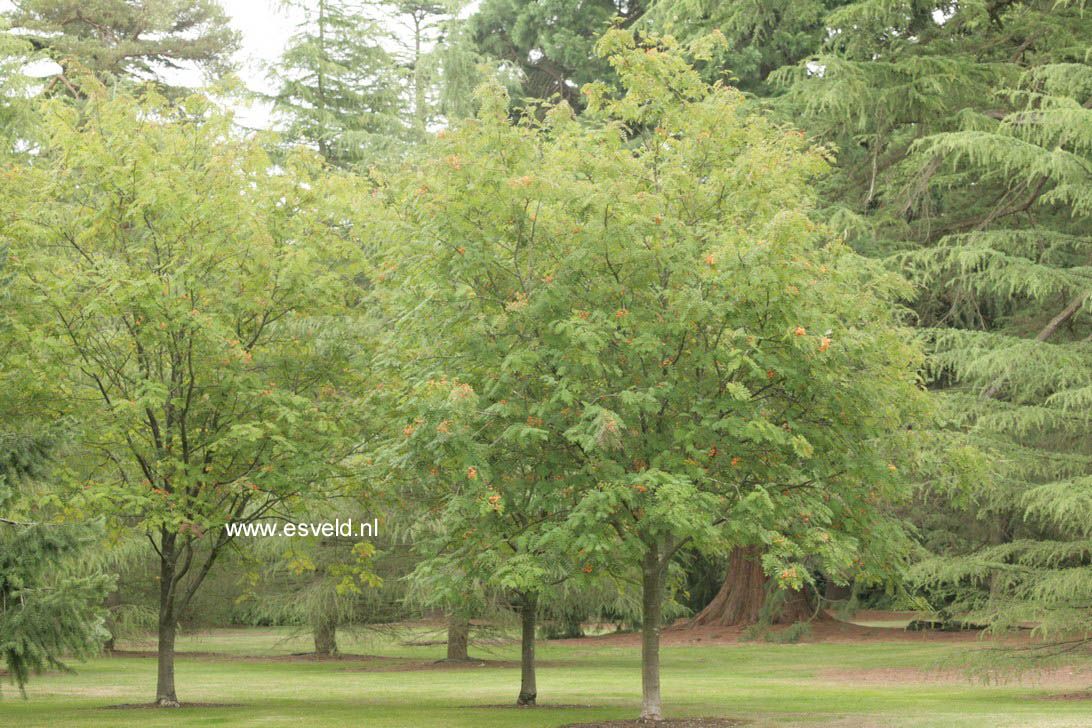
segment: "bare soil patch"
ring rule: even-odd
[[[377,663],[359,667],[345,667],[349,671],[378,672],[391,672],[429,670],[467,670],[483,668],[520,668],[519,661],[478,659],[451,661],[446,660],[434,661],[412,658],[340,653],[336,655],[321,655],[310,653],[286,655],[256,656],[200,651],[178,651],[175,657],[196,659],[212,662],[264,663],[275,662],[316,662]],[[150,650],[112,650],[109,655],[121,658],[156,658],[157,652]],[[569,667],[579,663],[556,661],[536,661],[537,667]]]
[[[548,703],[529,705],[521,705],[513,703],[508,703],[504,704],[480,705],[460,706],[464,708],[509,709],[523,710],[544,709],[589,709],[602,708],[606,706],[569,704],[552,704]]]
[[[860,643],[898,641],[931,642],[978,642],[982,633],[977,630],[951,632],[935,630],[909,631],[900,627],[871,627],[851,623],[828,614],[831,618],[811,622],[811,635],[798,641],[806,643]],[[744,640],[745,626],[720,627],[716,626],[690,626],[687,619],[680,619],[661,633],[661,646],[733,646],[756,644],[756,640]],[[640,646],[640,633],[611,633],[602,635],[557,640],[558,643],[569,645],[605,646]],[[893,621],[921,616],[914,612],[888,612],[872,610],[859,610],[852,618],[861,621]],[[788,628],[776,624],[769,631],[775,632]]]
[[[1035,699],[1049,701],[1075,701],[1092,700],[1092,690],[1086,690],[1077,692],[1061,693],[1044,696],[1035,696]]]
[[[241,704],[235,703],[188,702],[183,702],[176,706],[170,707],[164,707],[152,702],[150,703],[132,703],[103,706],[99,709],[111,710],[128,709],[161,709],[165,710],[195,708],[214,708],[237,707],[245,707]]]
[[[748,725],[750,721],[732,719],[705,717],[697,717],[693,718],[667,719],[661,721],[650,721],[638,719],[628,720],[613,720],[590,723],[566,724],[560,728],[624,728],[628,727],[651,728],[729,728]]]

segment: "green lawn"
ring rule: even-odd
[[[181,638],[178,649],[246,657],[180,657],[177,664],[177,688],[182,701],[238,703],[238,707],[171,710],[104,710],[103,705],[149,702],[154,692],[154,658],[103,658],[77,665],[77,674],[50,674],[33,679],[25,701],[8,685],[0,699],[0,726],[327,726],[438,728],[508,726],[557,726],[572,722],[635,717],[639,700],[639,651],[630,647],[542,644],[538,657],[547,664],[539,672],[539,702],[590,705],[586,708],[518,710],[479,707],[515,701],[520,672],[515,667],[477,667],[455,670],[405,670],[405,657],[425,661],[441,657],[442,646],[401,646],[408,637],[427,638],[425,633],[380,636],[342,642],[343,651],[387,657],[384,661],[299,662],[282,657],[308,648],[306,640],[277,629],[226,630]],[[969,646],[892,641],[857,644],[795,644],[746,643],[740,646],[664,648],[663,655],[665,705],[668,716],[709,715],[749,719],[757,726],[944,726],[1088,726],[1092,705],[1082,701],[1042,701],[1034,696],[1075,690],[1031,683],[988,686],[959,679],[911,678],[901,685],[889,678],[891,667],[928,667],[951,651]],[[515,644],[475,650],[478,656],[493,660],[516,660]],[[888,670],[889,680],[862,679],[860,671]],[[122,645],[134,649],[151,649],[151,643]]]

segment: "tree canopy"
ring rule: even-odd
[[[37,316],[29,335],[35,368],[47,374],[61,391],[67,412],[80,423],[79,491],[89,506],[146,533],[160,564],[160,677],[157,701],[175,703],[172,645],[177,614],[188,603],[231,538],[225,523],[251,521],[323,485],[358,444],[352,429],[358,418],[344,416],[345,399],[357,391],[344,317],[359,301],[351,282],[359,248],[343,235],[314,157],[295,157],[277,171],[255,143],[231,141],[226,118],[198,96],[172,107],[152,92],[141,102],[99,91],[81,112],[57,102],[46,107],[47,140],[42,163],[14,166],[0,180],[5,236],[17,258],[12,284]]]
[[[239,34],[229,27],[227,16],[217,0],[69,0],[15,0],[2,16],[10,28],[8,32],[26,41],[33,50],[58,63],[62,70],[51,82],[51,89],[63,85],[76,94],[79,80],[72,72],[72,62],[90,71],[102,81],[157,81],[170,88],[169,72],[191,64],[216,79],[232,67],[231,56],[238,47]]]
[[[713,550],[750,542],[768,547],[763,566],[788,586],[811,582],[810,557],[837,574],[895,566],[907,545],[896,522],[871,504],[906,495],[896,463],[908,425],[927,411],[915,370],[922,362],[913,337],[900,322],[895,298],[907,290],[900,280],[857,257],[809,218],[808,183],[827,168],[822,150],[808,149],[802,134],[741,113],[739,91],[703,83],[667,38],[640,40],[616,30],[599,45],[621,79],[621,89],[586,85],[592,125],[578,124],[564,101],[538,122],[508,120],[506,98],[496,86],[485,87],[480,117],[445,135],[413,173],[393,175],[384,188],[394,215],[383,237],[404,242],[388,248],[387,281],[409,299],[431,342],[467,381],[449,379],[450,397],[475,397],[479,422],[410,423],[403,434],[444,441],[459,426],[473,429],[478,447],[457,447],[458,460],[437,465],[436,478],[461,481],[450,497],[475,500],[482,519],[507,518],[510,509],[534,524],[518,537],[562,542],[571,555],[584,554],[587,572],[623,563],[643,572],[646,682],[643,717],[659,718],[658,638],[666,568],[682,543]],[[863,565],[860,542],[885,543],[884,564]],[[525,472],[492,464],[499,446],[502,464],[521,451]],[[520,480],[533,482],[534,503],[518,496]],[[435,363],[436,380],[450,364]]]

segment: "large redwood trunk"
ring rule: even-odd
[[[689,622],[689,626],[727,626],[748,625],[758,623],[768,592],[768,581],[760,564],[761,550],[757,547],[736,547],[730,555],[727,575],[719,592],[709,604]],[[804,591],[792,591],[787,594],[781,607],[771,620],[771,624],[787,624],[825,618],[825,614],[816,608]]]

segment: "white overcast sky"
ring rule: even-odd
[[[278,58],[301,19],[298,13],[294,15],[282,8],[278,0],[219,0],[231,19],[232,26],[242,34],[241,48],[236,58],[239,63],[239,74],[249,88],[256,91],[269,92],[273,90],[268,83],[266,66]],[[253,128],[267,128],[270,124],[270,111],[267,104],[254,104],[236,110],[236,119],[239,124]]]

